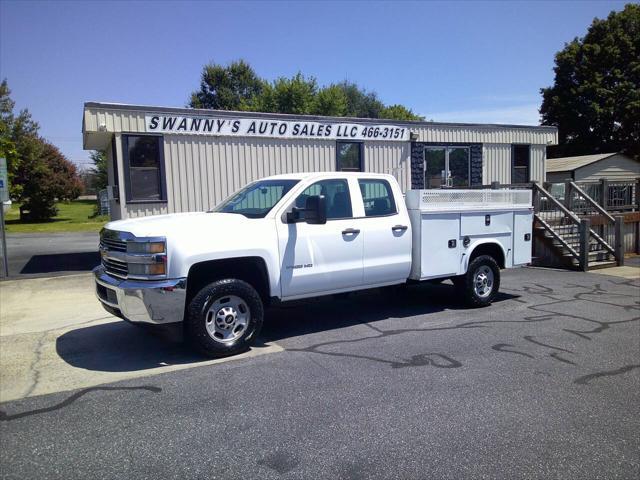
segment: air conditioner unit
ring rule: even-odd
[[[108,185],[107,187],[108,195],[108,199],[111,200],[118,200],[119,198],[119,188],[118,186]]]

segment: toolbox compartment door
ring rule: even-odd
[[[460,261],[460,213],[422,213],[421,218],[420,231],[420,275],[421,279],[456,275]]]
[[[526,264],[531,262],[532,246],[532,235],[533,213],[530,211],[515,211],[514,216],[513,255],[513,264],[516,265]]]

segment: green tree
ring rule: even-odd
[[[409,109],[399,104],[393,104],[395,105],[385,106],[380,114],[380,118],[398,120],[419,121],[424,120],[424,117],[415,114]]]
[[[602,152],[623,151],[640,159],[640,5],[629,4],[620,12],[612,12],[606,20],[595,19],[583,38],[576,38],[555,55],[555,78],[553,86],[541,89],[543,100],[540,111],[543,124],[559,126],[559,146],[550,149],[550,157],[587,154]]]
[[[320,88],[315,78],[311,76],[307,77],[300,72],[290,78],[280,77],[271,82],[259,78],[251,66],[240,60],[225,66],[211,63],[205,66],[202,71],[200,89],[192,93],[189,105],[194,108],[253,111],[259,112],[359,117],[364,118],[385,118],[399,120],[422,120],[407,107],[398,104],[387,106],[380,100],[375,92],[366,91],[353,82],[345,81]]]
[[[25,133],[19,135],[16,142],[20,163],[16,173],[16,184],[21,185],[21,191],[17,199],[21,204],[20,215],[21,220],[45,220],[57,215],[55,204],[57,189],[51,170],[47,162],[43,160],[45,152],[45,144],[36,133]]]
[[[56,214],[55,199],[68,200],[76,198],[80,193],[80,184],[75,165],[68,161],[56,147],[43,140],[39,135],[39,126],[32,118],[28,110],[23,110],[16,116],[13,111],[15,105],[10,96],[10,90],[5,79],[0,85],[0,156],[7,158],[11,198],[21,203],[21,219],[47,220]]]
[[[91,186],[97,191],[101,190],[106,188],[108,184],[107,163],[106,151],[96,151],[98,150],[90,152],[90,157],[94,165],[92,169],[93,178]]]
[[[11,92],[8,86],[6,78],[0,85],[0,156],[7,160],[8,177],[10,188],[10,198],[16,198],[21,190],[21,186],[16,183],[15,178],[16,172],[19,166],[20,159],[14,139],[14,130],[15,118],[13,112],[15,104],[10,97]]]
[[[330,116],[346,116],[347,110],[347,98],[343,89],[336,85],[330,85],[319,90],[315,99],[315,104],[312,112],[317,115]]]
[[[238,60],[226,66],[210,63],[204,67],[201,76],[200,89],[192,93],[189,105],[194,108],[216,109],[223,110],[240,110],[243,103],[260,94],[264,83],[256,74],[249,64],[242,60]]]
[[[338,88],[342,89],[345,95],[347,104],[346,116],[364,118],[380,118],[380,115],[384,108],[384,104],[379,100],[375,92],[368,92],[360,88],[357,84],[346,81],[337,84]]]
[[[305,78],[300,72],[290,78],[282,77],[275,80],[273,84],[265,83],[261,92],[248,101],[243,103],[242,110],[277,113],[302,114],[312,114],[314,110],[316,97],[318,90],[317,82],[314,77]]]
[[[63,201],[70,201],[75,199],[82,193],[83,187],[77,171],[77,167],[64,156],[57,147],[48,142],[43,141],[43,145],[41,158],[50,171],[50,180],[53,184],[54,194],[57,199]]]

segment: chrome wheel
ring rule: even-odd
[[[491,293],[493,288],[494,280],[494,275],[492,269],[486,265],[481,265],[476,271],[474,277],[474,288],[475,294],[479,297],[484,298],[488,297]]]
[[[209,335],[215,341],[226,344],[234,342],[244,334],[249,324],[250,316],[250,310],[246,303],[241,297],[230,295],[216,299],[210,306],[206,314],[205,319],[206,328]]]

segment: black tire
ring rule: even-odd
[[[481,255],[472,260],[467,269],[467,274],[452,278],[454,285],[463,297],[466,304],[471,307],[483,307],[491,304],[499,290],[500,284],[500,270],[499,266],[494,258],[488,255]],[[482,273],[484,269],[486,273],[486,268],[490,269],[493,277],[490,283],[490,290],[488,294],[482,295],[479,294],[475,284],[477,276]]]
[[[223,279],[212,283],[201,289],[189,303],[185,320],[185,339],[204,355],[215,358],[228,356],[240,353],[247,350],[258,335],[262,327],[264,314],[263,303],[258,292],[249,284],[239,279]],[[238,337],[228,341],[217,340],[208,332],[207,325],[217,320],[209,314],[210,307],[229,296],[239,297],[248,308],[248,320],[245,328]]]

